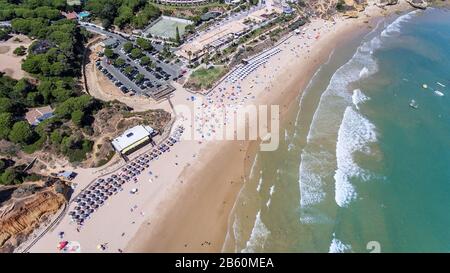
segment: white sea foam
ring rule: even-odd
[[[270,232],[264,224],[261,219],[261,211],[258,211],[252,231],[249,239],[246,244],[246,247],[240,252],[245,253],[252,253],[256,252],[260,249],[263,249],[268,236],[270,235]]]
[[[364,77],[368,77],[378,71],[378,66],[376,61],[372,55],[373,51],[379,49],[382,45],[382,41],[379,36],[375,36],[368,41],[362,43],[350,60],[338,69],[333,75],[327,88],[322,94],[317,108],[313,116],[311,126],[307,136],[307,144],[301,155],[300,172],[299,176],[301,203],[301,207],[313,205],[322,201],[326,195],[323,189],[322,180],[329,170],[335,167],[335,151],[321,149],[319,153],[316,147],[321,147],[324,142],[334,142],[339,130],[339,125],[342,120],[345,110],[350,104],[354,104],[358,109],[358,104],[362,103],[368,99],[360,90],[352,93],[348,91],[348,85]]]
[[[349,84],[374,74],[378,71],[378,65],[373,53],[384,45],[382,35],[373,34],[380,31],[378,27],[364,38],[370,39],[361,44],[351,59],[337,70],[330,79],[330,83],[322,94],[317,108],[314,113],[307,137],[307,143],[301,154],[299,172],[300,204],[302,208],[310,208],[314,205],[319,203],[326,198],[326,194],[323,183],[334,180],[336,185],[335,194],[335,201],[340,205],[344,206],[356,196],[355,190],[349,179],[358,173],[363,176],[368,174],[357,166],[352,157],[352,153],[359,149],[368,149],[362,143],[369,142],[375,137],[373,125],[353,109],[347,110],[353,103],[358,110],[360,104],[368,99],[362,92],[358,91],[352,93],[349,89]],[[400,27],[400,24],[414,15],[414,11],[408,15],[402,16],[384,29],[384,35],[390,34]],[[353,117],[359,118],[360,123],[354,124],[362,126],[359,130],[349,129],[346,125],[349,121],[344,122],[344,126],[339,126],[343,121]],[[337,137],[339,146],[334,150],[330,149],[336,142]],[[336,172],[330,175],[330,169],[334,169],[338,165]],[[310,215],[304,220],[311,220]],[[347,117],[343,118],[346,111]]]
[[[343,242],[336,238],[334,232],[333,234],[333,238],[330,245],[329,249],[329,253],[340,253],[351,252],[352,248],[351,249],[351,245],[343,243]]]
[[[363,103],[368,100],[371,99],[365,95],[360,89],[356,89],[353,91],[352,100],[352,101],[356,108],[359,110],[359,104]]]
[[[362,78],[367,77],[369,75],[369,71],[367,67],[363,67],[363,70],[362,68],[359,74],[359,77]]]
[[[272,196],[275,190],[275,185],[273,185],[270,187],[269,194],[271,196]]]
[[[250,179],[253,178],[254,171],[256,167],[258,158],[258,154],[256,154],[256,155],[253,162],[250,170],[249,177]]]
[[[266,205],[268,208],[271,203],[271,198],[275,190],[275,185],[273,185],[270,187],[269,194],[269,198],[267,202],[266,201]],[[278,169],[277,172],[278,174]]]
[[[341,207],[346,207],[350,202],[356,198],[357,194],[350,180],[353,177],[360,177],[363,179],[368,179],[366,171],[359,167],[353,159],[353,153],[357,151],[368,153],[370,152],[367,144],[377,141],[375,127],[372,123],[350,106],[346,108],[341,125],[338,132],[338,138],[336,146],[337,169],[334,176],[335,182],[335,202]]]
[[[234,218],[233,225],[233,233],[235,241],[235,242],[239,242],[241,238],[241,232],[239,230],[239,222],[237,214],[236,213]],[[235,252],[237,252],[237,243],[235,243]]]
[[[291,151],[294,147],[295,149],[295,145],[292,143],[290,143],[287,148],[289,150],[287,151]]]
[[[261,169],[259,179],[257,187],[257,191],[260,192],[263,180],[262,174],[262,170]]]
[[[398,34],[401,30],[401,25],[405,22],[409,21],[418,11],[416,10],[413,11],[399,17],[382,31],[381,36],[384,37],[389,37],[393,35]]]
[[[351,83],[361,79],[361,78],[370,76],[378,71],[378,66],[376,61],[371,54],[362,50],[358,49],[352,58],[345,64],[338,69],[333,75],[327,88],[322,94],[317,108],[314,114],[310,129],[308,133],[307,140],[309,142],[317,135],[325,134],[323,132],[324,129],[326,134],[328,134],[330,130],[336,132],[337,128],[336,126],[345,108],[351,100],[351,94],[348,89],[348,85]],[[375,49],[375,45],[371,45],[371,42],[366,42],[360,47],[366,47],[371,49]]]

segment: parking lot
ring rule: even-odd
[[[160,61],[157,56],[162,49],[162,44],[152,43],[153,48],[150,52],[142,50],[142,54],[148,57],[153,65],[147,65],[141,64],[139,58],[133,59],[130,53],[126,53],[123,49],[123,45],[128,42],[132,42],[135,48],[137,46],[133,40],[124,37],[118,34],[107,31],[100,28],[96,28],[92,26],[85,26],[88,30],[105,35],[110,39],[114,39],[118,43],[111,47],[116,56],[114,59],[109,59],[104,56],[97,60],[95,64],[98,69],[121,90],[122,93],[130,95],[142,95],[158,99],[170,94],[174,89],[169,82],[179,79],[182,75],[181,64],[176,64]],[[114,62],[118,58],[124,60],[123,64],[119,65]]]
[[[96,67],[120,89],[125,94],[134,95],[136,94],[143,95],[159,99],[169,91],[175,89],[170,86],[169,82],[179,79],[181,77],[180,68],[176,66],[164,63],[164,69],[161,61],[157,60],[154,56],[158,53],[156,49],[151,52],[143,52],[143,55],[149,57],[153,64],[152,66],[141,64],[139,58],[133,59],[130,53],[127,54],[123,49],[122,44],[118,44],[113,50],[117,57],[113,59],[109,59],[103,56],[101,59],[96,62]],[[119,58],[124,60],[123,64],[118,64],[114,61]]]

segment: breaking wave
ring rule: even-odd
[[[351,252],[352,248],[351,249],[351,245],[343,243],[343,242],[336,238],[334,232],[333,234],[333,238],[330,245],[329,249],[329,253],[340,253]]]
[[[349,90],[349,84],[374,74],[378,71],[378,64],[372,53],[383,45],[382,36],[390,35],[399,30],[402,23],[410,19],[416,12],[412,12],[400,17],[389,25],[378,35],[374,35],[359,46],[352,58],[334,73],[327,88],[322,94],[317,108],[314,114],[307,137],[307,144],[300,154],[301,159],[299,170],[300,204],[302,209],[310,207],[321,202],[327,196],[323,186],[335,182],[335,200],[340,205],[344,205],[356,195],[355,189],[350,183],[350,179],[356,172],[363,173],[353,160],[350,153],[362,148],[362,144],[366,141],[372,141],[375,136],[374,127],[370,122],[357,112],[359,105],[369,99],[358,89],[353,91]],[[355,129],[353,135],[346,124],[354,124],[359,126],[359,134]],[[333,168],[337,172],[330,177],[330,172]],[[354,137],[358,137],[357,141],[353,143]],[[355,105],[356,110],[348,107]]]
[[[405,22],[409,21],[415,14],[419,12],[418,10],[415,10],[399,17],[382,31],[381,36],[384,37],[389,37],[400,33],[401,27],[401,25]]]
[[[246,247],[240,252],[245,253],[252,253],[256,252],[260,249],[263,249],[268,236],[270,235],[270,232],[264,224],[261,219],[261,211],[258,211],[252,231],[249,239],[246,244]]]
[[[357,109],[359,110],[359,104],[363,103],[368,100],[371,99],[365,95],[360,89],[355,89],[353,92],[352,98],[352,102],[356,108]]]
[[[334,176],[335,182],[335,202],[341,207],[347,206],[350,202],[356,198],[357,194],[351,182],[351,178],[356,177],[361,177],[364,179],[368,175],[366,171],[358,166],[353,157],[353,153],[357,151],[362,151],[366,153],[370,152],[367,144],[376,140],[375,126],[368,120],[350,106],[346,108],[344,115],[338,134],[338,140],[336,146],[337,169]]]

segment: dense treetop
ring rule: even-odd
[[[25,151],[30,153],[42,149],[66,155],[71,161],[81,161],[92,148],[92,141],[88,140],[89,130],[89,124],[93,122],[93,113],[102,107],[101,103],[88,95],[83,95],[78,85],[82,63],[82,58],[85,44],[89,36],[85,29],[79,26],[76,20],[68,20],[61,16],[60,11],[69,11],[65,0],[0,0],[0,20],[11,20],[11,33],[20,33],[28,36],[34,40],[28,49],[27,55],[22,64],[22,69],[31,74],[34,80],[26,79],[15,80],[0,73],[0,139],[11,141],[21,147]],[[54,109],[54,116],[34,126],[30,125],[25,119],[25,113],[30,108],[49,105]],[[0,171],[0,176],[7,176],[4,180],[12,181],[13,172],[4,170],[3,175]]]
[[[86,9],[92,12],[93,15],[101,19],[104,27],[108,28],[112,25],[116,25],[120,28],[130,25],[136,28],[144,28],[150,21],[159,17],[161,13],[159,9],[154,5],[150,4],[148,0],[87,0],[86,5]]]

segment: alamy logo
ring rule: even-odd
[[[217,106],[207,105],[203,103],[202,99],[197,99],[194,103],[193,107],[186,105],[175,105],[174,108],[176,114],[183,122],[187,131],[183,134],[183,140],[196,140],[200,141],[219,140],[261,140],[260,147],[261,151],[273,151],[277,149],[279,145],[279,105],[273,105],[269,106],[265,105],[250,105],[239,107],[234,105],[226,106]]]

